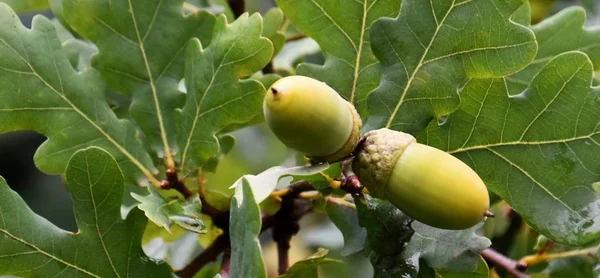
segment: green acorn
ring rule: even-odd
[[[416,220],[431,226],[444,229],[464,229],[474,226],[483,220],[485,216],[489,216],[489,197],[486,186],[478,175],[467,165],[453,156],[441,150],[425,145],[416,142],[415,138],[409,134],[387,129],[372,130],[365,134],[365,141],[359,146],[359,150],[353,162],[353,171],[372,196],[388,200],[407,215]]]
[[[279,80],[272,85],[267,92],[264,100],[263,109],[267,124],[279,140],[287,146],[304,154],[315,162],[334,162],[339,161],[349,156],[356,146],[359,140],[362,123],[353,105],[345,100],[334,90],[326,84],[312,78],[301,76],[289,76]]]

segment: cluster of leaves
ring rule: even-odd
[[[279,76],[256,74],[272,66],[273,56],[285,51],[282,27],[292,25],[317,43],[326,60],[323,65],[304,63],[290,70],[326,82],[357,107],[367,130],[385,127],[414,134],[419,141],[449,152],[474,168],[493,192],[519,214],[528,225],[556,243],[582,247],[600,241],[600,163],[593,154],[600,152],[600,97],[592,84],[594,70],[600,66],[600,32],[584,28],[585,12],[579,8],[568,8],[532,27],[530,5],[520,0],[454,0],[450,1],[394,0],[336,1],[324,0],[276,1],[279,6],[263,16],[244,14],[234,19],[227,8],[217,16],[182,0],[53,0],[51,6],[60,23],[35,16],[31,30],[24,27],[10,6],[0,3],[0,133],[21,130],[33,130],[49,138],[34,155],[37,167],[45,172],[63,175],[72,197],[79,234],[64,232],[30,211],[24,203],[3,181],[0,187],[0,274],[31,276],[168,276],[173,271],[164,263],[151,261],[141,250],[141,238],[148,218],[169,232],[173,224],[201,234],[211,230],[201,218],[201,203],[195,194],[189,201],[163,193],[159,178],[167,170],[176,170],[181,177],[202,185],[202,171],[214,171],[220,158],[232,148],[234,141],[227,133],[261,120],[264,89]],[[345,236],[344,256],[360,252],[369,256],[377,276],[451,277],[458,272],[487,278],[488,269],[478,252],[490,246],[490,240],[475,233],[480,227],[459,231],[439,230],[413,221],[386,202],[369,198],[354,203],[343,199],[326,197],[325,211]],[[322,171],[339,176],[339,167],[319,166],[271,169],[256,176],[246,176],[235,183],[235,195],[225,197],[225,209],[230,209],[231,275],[235,277],[266,277],[258,237],[261,231],[261,204],[275,188],[282,175],[309,180],[319,190],[330,193]],[[315,274],[317,265],[331,262],[324,250],[290,268],[289,277]],[[132,195],[141,203],[122,220],[120,209],[126,187],[135,184],[149,187],[146,193]],[[566,271],[559,261],[542,270],[545,276]],[[30,1],[31,5],[13,6],[23,12],[46,6],[46,1]],[[66,28],[70,33],[59,35],[57,28]]]

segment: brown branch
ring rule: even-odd
[[[496,266],[505,270],[512,275],[517,278],[529,278],[530,276],[523,272],[527,266],[520,264],[520,263],[505,256],[495,250],[491,248],[487,248],[480,253],[486,261],[490,262]]]
[[[204,198],[204,196],[200,196],[202,203],[202,213],[209,215],[212,219],[215,225],[224,231],[214,242],[191,262],[181,270],[175,272],[179,277],[186,278],[192,277],[207,264],[216,260],[221,253],[230,249],[229,224],[229,211],[222,212],[211,206]],[[282,196],[282,207],[284,210],[280,215],[281,209],[276,214],[272,215],[262,214],[262,222],[261,233],[269,229],[280,225],[285,212],[286,215],[297,220],[312,210],[312,203],[307,200],[296,199],[299,194],[306,191],[314,190],[314,187],[308,181],[300,181],[290,185],[287,193]],[[226,254],[223,260],[229,260],[231,256]],[[223,277],[223,268],[221,274]],[[222,264],[222,268],[226,265]]]
[[[245,4],[244,0],[228,0],[229,7],[230,7],[233,13],[236,18],[243,14],[245,11]]]
[[[192,191],[188,188],[185,185],[178,177],[178,175],[177,170],[173,168],[170,168],[166,170],[166,179],[162,181],[161,182],[161,188],[168,190],[170,189],[174,189],[176,190],[183,195],[185,199],[189,199],[190,198],[194,195]]]

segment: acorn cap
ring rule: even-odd
[[[344,145],[337,151],[329,155],[325,156],[308,156],[308,158],[314,161],[320,162],[324,162],[326,161],[331,163],[343,160],[343,159],[348,157],[356,147],[360,139],[360,131],[362,127],[362,121],[354,106],[351,103],[347,102],[349,108],[352,116],[352,130],[348,139]]]
[[[353,161],[353,170],[360,179],[361,183],[368,188],[370,195],[380,198],[385,198],[385,193],[387,184],[393,170],[399,158],[407,147],[412,143],[416,143],[416,139],[412,135],[383,128],[384,129],[373,130],[368,132],[364,135],[365,141],[358,147],[359,151]]]

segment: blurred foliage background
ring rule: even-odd
[[[33,162],[33,157],[36,150],[45,140],[44,136],[31,132],[15,132],[0,135],[0,175],[4,177],[10,186],[23,197],[32,210],[65,230],[76,231],[77,227],[74,220],[70,197],[63,184],[61,177],[47,175],[37,170]],[[256,174],[270,167],[278,165],[292,165],[296,162],[297,154],[289,150],[275,138],[263,123],[233,133],[236,143],[231,152],[222,158],[215,173],[206,173],[206,189],[228,197],[232,192],[227,188],[243,174]],[[367,258],[360,253],[347,257],[342,257],[339,252],[343,245],[342,235],[324,213],[316,212],[302,219],[300,233],[293,238],[290,259],[292,263],[314,253],[319,246],[330,249],[329,257],[341,260],[347,263],[334,263],[323,266],[320,270],[324,277],[372,277],[372,269]],[[487,222],[482,231],[484,235],[492,239],[494,248],[516,259],[532,252],[538,234],[522,223],[519,217],[511,214],[507,205],[501,202],[494,206],[493,210],[499,217]],[[172,236],[165,235],[162,239],[145,237],[146,251],[150,256],[161,257],[167,256],[174,267],[182,267],[214,239],[206,236],[175,230]],[[290,40],[273,61],[273,70],[282,75],[294,74],[295,65],[303,61],[322,64],[324,60],[315,42],[309,38],[297,40]],[[565,1],[551,0],[530,0],[532,7],[532,25],[566,7],[574,5],[584,6],[588,12],[587,24],[591,26],[600,24],[600,1],[596,0]],[[262,233],[261,239],[265,259],[271,276],[276,277],[277,259],[276,248],[269,233]],[[225,12],[231,19],[232,13],[226,6],[226,0],[193,0],[187,2],[201,6],[208,6],[211,12]],[[273,0],[245,0],[248,12],[258,12],[264,14],[275,5]],[[21,21],[29,27],[33,16],[39,14],[52,18],[50,10],[34,11],[22,9],[20,15]],[[215,263],[212,268],[207,267],[195,277],[213,277],[220,267]],[[26,2],[36,2],[36,0],[7,0],[8,4],[17,9]],[[161,229],[150,222],[147,230]],[[126,111],[115,111],[120,115],[126,115]]]

